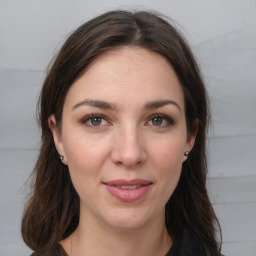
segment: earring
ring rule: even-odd
[[[188,157],[189,155],[189,151],[185,151],[184,154],[184,156]]]
[[[64,160],[64,156],[63,155],[59,155],[60,160],[63,161]]]

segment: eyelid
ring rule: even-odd
[[[90,114],[88,115],[87,115],[81,118],[79,121],[81,124],[84,124],[91,119],[96,117],[100,118],[104,120],[108,123],[110,123],[110,122],[107,117],[101,114]],[[88,127],[99,128],[103,126],[106,126],[104,125],[95,126],[91,125],[87,125]]]
[[[154,126],[157,128],[161,128],[166,127],[170,125],[175,125],[176,121],[175,123],[174,119],[169,116],[164,114],[157,113],[155,114],[154,114],[148,117],[147,122],[145,123],[147,123],[153,119],[153,118],[158,117],[159,117],[167,121],[168,123],[168,125],[166,126]]]
[[[175,125],[176,121],[175,123],[174,119],[167,115],[165,114],[157,113],[149,116],[146,121],[146,126],[153,126],[156,128],[164,128],[173,125]],[[112,125],[109,123],[111,123],[109,119],[104,115],[100,114],[90,114],[81,118],[79,121],[82,124],[84,124],[91,119],[97,117],[102,119],[106,121],[108,124],[96,126],[90,125],[88,124],[87,126],[91,128],[99,128],[103,126]],[[154,125],[150,125],[148,124],[154,117],[159,117],[166,121],[167,123],[167,125],[162,125],[158,126]]]

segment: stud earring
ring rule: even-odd
[[[184,154],[184,156],[188,157],[189,155],[189,151],[185,151]]]
[[[59,155],[60,160],[63,161],[64,160],[64,156],[63,155]]]

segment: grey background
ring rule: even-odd
[[[104,11],[120,8],[130,9],[134,7],[157,10],[177,21],[181,30],[188,39],[203,71],[212,103],[213,126],[209,134],[209,191],[223,229],[223,253],[229,256],[256,256],[256,113],[256,0],[200,0],[186,1],[182,0],[120,1],[114,0],[104,1],[96,0],[92,1],[42,0],[12,0],[0,1],[0,256],[28,256],[30,251],[23,243],[20,234],[20,222],[27,189],[24,185],[31,171],[38,152],[39,135],[35,117],[35,106],[39,90],[44,78],[46,68],[52,56],[64,40],[69,32],[85,21]]]

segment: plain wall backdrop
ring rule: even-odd
[[[24,184],[32,170],[38,151],[40,136],[36,121],[36,103],[49,61],[62,44],[69,33],[82,23],[100,13],[118,8],[131,10],[136,9],[157,10],[176,21],[178,27],[188,40],[197,58],[206,81],[211,101],[213,125],[209,133],[209,191],[223,230],[223,253],[229,256],[256,256],[256,100],[256,0],[157,0],[133,0],[129,1],[113,0],[106,1],[30,0],[0,0],[0,256],[28,256],[30,251],[23,242],[20,233],[20,223],[27,190]]]

